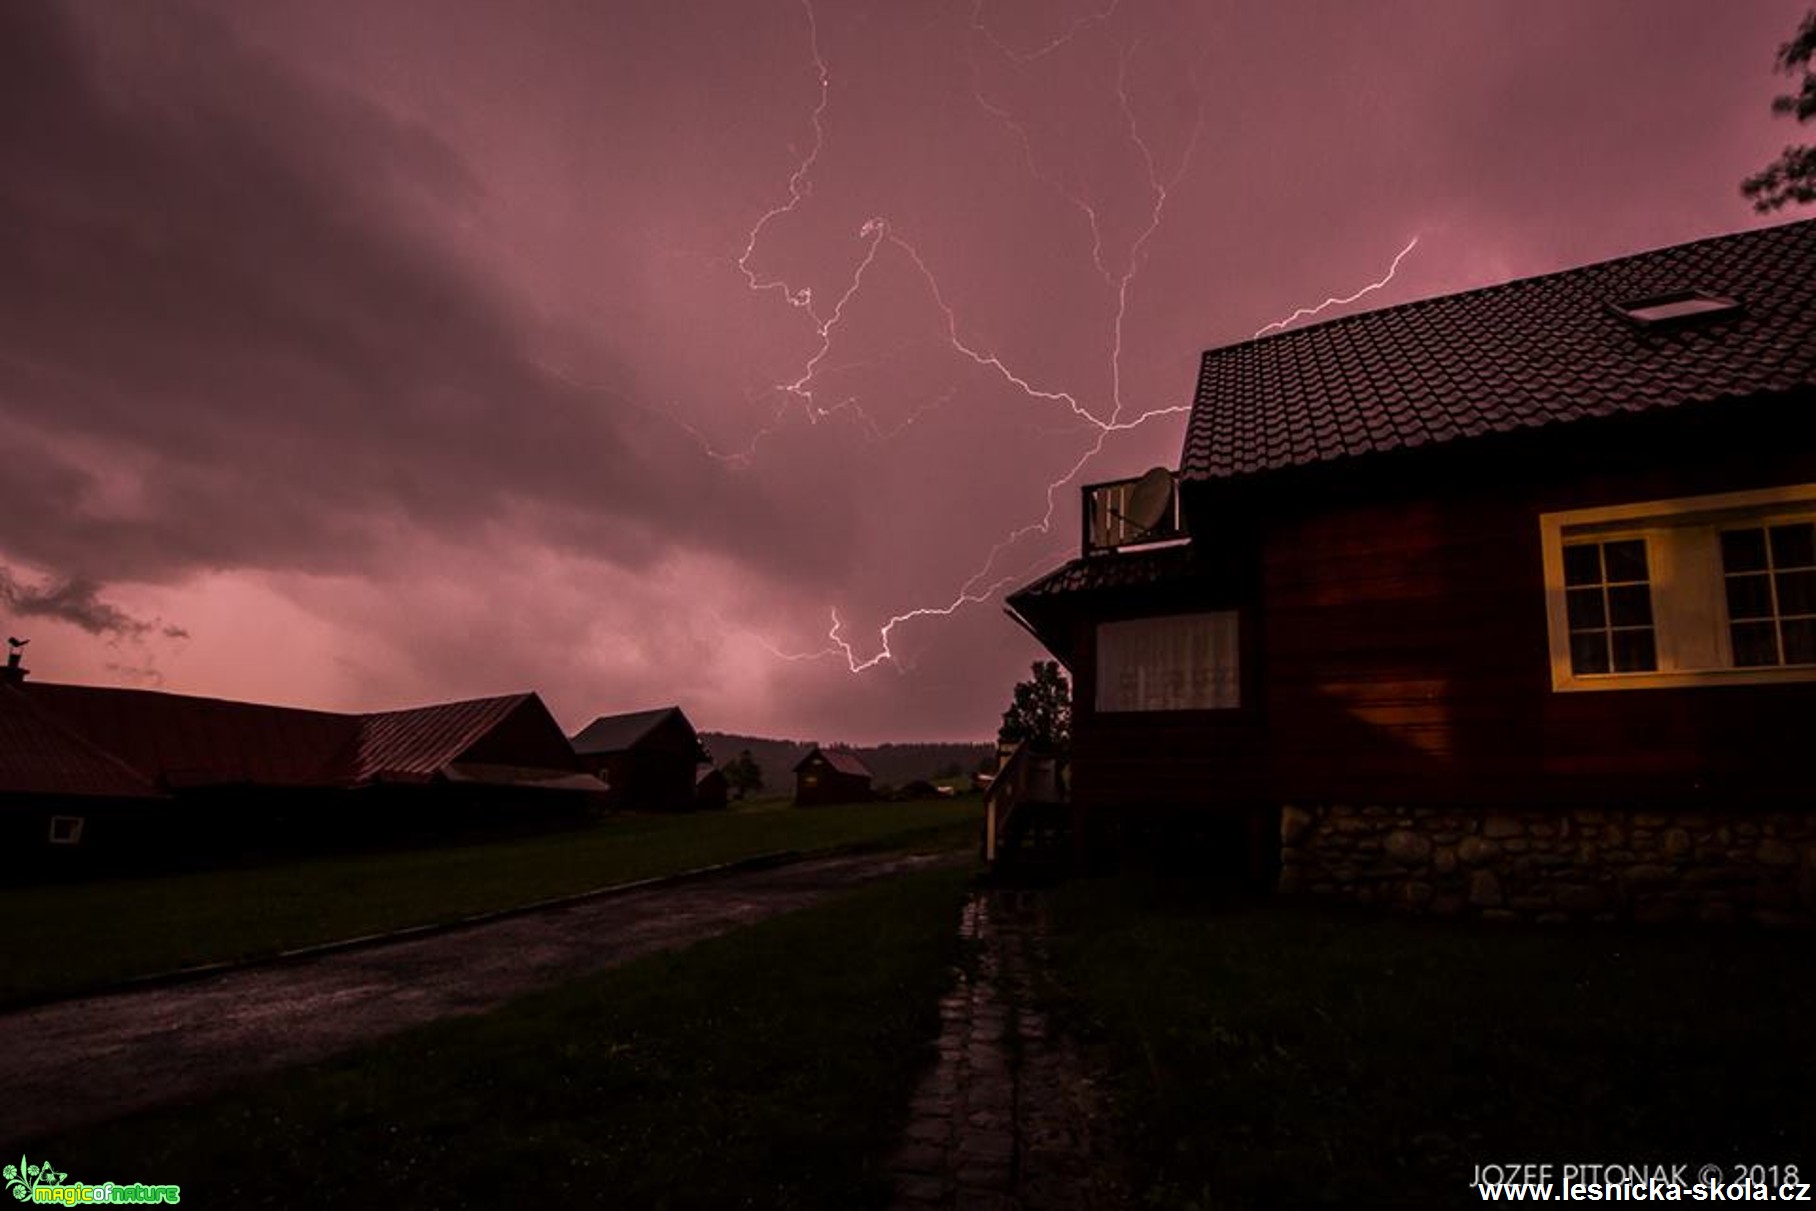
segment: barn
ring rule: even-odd
[[[687,810],[695,805],[696,769],[711,760],[690,721],[678,705],[599,717],[571,739],[572,748],[586,770],[600,776],[608,783],[613,806],[639,810]]]
[[[848,749],[814,746],[794,768],[797,785],[794,803],[798,806],[827,805],[869,801],[872,796],[872,774],[857,755]]]
[[[167,798],[134,770],[38,710],[10,679],[0,681],[0,851],[8,855],[5,881],[25,881],[64,874],[78,857],[86,860],[97,851],[119,859],[131,854],[148,833],[154,831]]]
[[[1816,807],[1805,753],[1816,708],[1816,223],[1805,220],[1319,323],[1204,353],[1178,471],[1085,488],[1082,555],[1010,596],[1008,607],[1074,674],[1072,834],[1081,851],[1138,833],[1190,839],[1257,882],[1293,892],[1444,914],[1495,918],[1809,921],[1816,912]]]
[[[578,812],[603,801],[605,786],[581,771],[561,730],[535,693],[527,693],[363,714],[337,713],[143,690],[27,681],[21,669],[4,684],[7,725],[0,742],[0,797],[29,793],[48,760],[120,788],[110,799],[149,797],[162,803],[156,828],[137,837],[143,854],[187,858],[231,851],[278,851],[322,845],[343,846],[402,836],[440,837],[464,827]]]
[[[728,804],[729,786],[725,775],[717,767],[707,765],[697,768],[695,778],[694,803],[696,808],[707,810],[724,809]]]

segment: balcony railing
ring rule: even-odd
[[[1187,537],[1180,508],[1176,473],[1157,468],[1143,476],[1086,485],[1082,489],[1082,552],[1087,555],[1141,545],[1171,541]]]

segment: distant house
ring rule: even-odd
[[[696,768],[711,761],[694,728],[678,705],[598,718],[571,739],[572,748],[585,770],[602,776],[609,784],[612,804],[620,807],[644,810],[684,810],[694,806]]]
[[[0,799],[43,793],[45,771],[53,765],[114,799],[152,798],[166,801],[155,836],[141,838],[149,849],[231,848],[248,844],[281,848],[303,841],[352,841],[402,825],[434,835],[474,812],[568,811],[603,800],[604,785],[582,772],[558,724],[533,692],[362,715],[328,712],[131,689],[29,682],[20,675],[3,684],[5,733],[0,735]]]
[[[794,768],[797,786],[794,803],[801,806],[837,804],[867,801],[872,797],[872,774],[856,754],[848,750],[815,746]]]
[[[1447,914],[1565,918],[1812,918],[1816,908],[1816,815],[1808,753],[1816,707],[1816,223],[1805,220],[1306,326],[1205,353],[1178,472],[1085,488],[1082,556],[1009,597],[1010,608],[1074,674],[1072,809],[1079,843],[1115,833],[1207,838],[1253,877],[1288,890]]]
[[[715,766],[705,765],[696,770],[694,804],[699,809],[712,810],[725,808],[728,802],[729,786],[724,774]]]

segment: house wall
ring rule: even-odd
[[[797,771],[797,788],[794,803],[802,806],[831,805],[868,801],[871,797],[871,781],[867,778],[842,773],[823,763],[816,762],[810,768]],[[818,780],[812,785],[807,785],[801,775],[813,773]]]
[[[1816,481],[1816,448],[1806,420],[1781,413],[1746,415],[1607,426],[1567,447],[1558,440],[1509,443],[1522,457],[1462,457],[1430,476],[1383,476],[1394,488],[1314,493],[1267,509],[1262,577],[1266,615],[1267,741],[1271,794],[1282,805],[1283,889],[1444,912],[1557,919],[1578,918],[1816,920],[1816,802],[1806,748],[1816,709],[1816,682],[1560,692],[1552,690],[1538,514]]]
[[[1041,629],[1063,650],[1075,679],[1073,795],[1085,824],[1164,811],[1214,818],[1276,811],[1283,889],[1417,908],[1498,915],[1789,919],[1809,915],[1815,782],[1806,758],[1816,682],[1554,692],[1539,514],[1816,481],[1816,400],[1805,398],[1575,424],[1268,476],[1254,484],[1188,485],[1187,520],[1209,570],[1168,589],[1105,591],[1050,606]],[[1211,608],[1243,610],[1244,710],[1104,716],[1094,712],[1094,625],[1110,619]]]

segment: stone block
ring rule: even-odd
[[[1499,839],[1522,836],[1526,830],[1524,822],[1515,817],[1495,815],[1486,818],[1482,824],[1482,835],[1489,838]]]
[[[1422,834],[1405,829],[1399,829],[1389,834],[1384,843],[1384,848],[1388,856],[1397,862],[1408,865],[1416,864],[1428,859],[1434,848],[1431,840]]]
[[[1290,846],[1300,843],[1310,835],[1316,825],[1316,818],[1311,811],[1299,807],[1287,806],[1282,810],[1281,825],[1281,834],[1283,843]]]
[[[1791,866],[1797,863],[1799,856],[1795,848],[1783,841],[1775,838],[1767,838],[1760,842],[1756,851],[1756,860],[1762,864],[1772,866]]]
[[[1463,862],[1471,866],[1479,866],[1499,855],[1500,847],[1497,843],[1477,836],[1465,837],[1457,846],[1457,855]]]
[[[1499,878],[1491,870],[1479,869],[1471,875],[1468,894],[1469,902],[1478,907],[1497,907],[1502,903],[1503,894]]]

